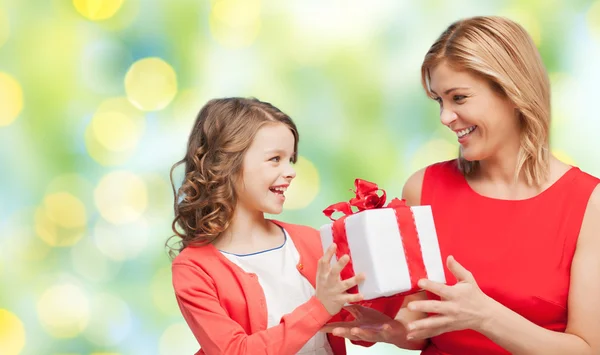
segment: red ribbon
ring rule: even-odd
[[[428,278],[423,259],[417,230],[413,214],[410,208],[406,205],[405,200],[401,200],[394,198],[388,205],[384,207],[386,199],[386,193],[375,184],[361,179],[355,179],[355,197],[348,202],[342,202],[336,203],[326,208],[323,213],[333,221],[332,230],[333,242],[337,245],[336,256],[339,259],[346,254],[350,256],[350,260],[340,274],[343,280],[353,277],[355,275],[352,263],[352,258],[348,244],[345,226],[345,219],[349,216],[355,213],[351,207],[356,207],[359,212],[370,209],[387,208],[393,208],[395,213],[399,229],[401,232],[401,239],[403,246],[411,281],[411,290],[418,290],[417,281],[422,278]],[[345,215],[336,220],[331,216],[336,212],[340,212]],[[349,293],[358,293],[358,289],[356,286],[348,290]],[[381,197],[377,192],[381,190],[382,192]]]

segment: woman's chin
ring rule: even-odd
[[[483,157],[481,153],[473,150],[474,149],[462,149],[461,152],[461,158],[469,162],[474,162],[479,161],[483,159]]]

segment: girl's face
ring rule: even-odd
[[[271,214],[278,214],[282,212],[286,190],[296,175],[293,165],[295,137],[287,126],[281,123],[271,123],[265,125],[258,130],[244,158],[241,176],[237,179],[235,188],[238,198],[238,207],[242,207],[248,210]]]

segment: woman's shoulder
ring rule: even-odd
[[[434,163],[423,168],[415,172],[407,179],[402,192],[403,199],[405,199],[409,205],[418,205],[422,203],[423,195],[422,197],[423,189],[431,185],[431,183],[439,183],[440,178],[446,178],[453,175],[462,176],[458,168],[457,159],[456,159]]]
[[[585,171],[579,167],[574,166],[570,169],[576,172],[576,179],[585,183],[591,185],[595,188],[599,183],[600,185],[600,178],[590,173]]]
[[[452,173],[461,175],[460,171],[458,167],[458,159],[451,159],[453,160],[448,160],[434,163],[422,168],[411,175],[407,181],[407,183],[415,184],[424,180],[432,176],[437,176],[441,174],[447,175],[448,173]]]

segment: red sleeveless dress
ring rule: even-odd
[[[549,188],[537,196],[523,200],[502,200],[482,196],[472,189],[457,168],[456,160],[431,165],[426,170],[423,183],[421,205],[431,205],[439,240],[443,261],[451,254],[472,273],[484,293],[536,324],[553,331],[564,331],[567,323],[567,302],[570,280],[570,270],[582,221],[590,195],[600,180],[573,167]],[[447,333],[434,337],[422,354],[510,354],[479,333],[470,330]],[[454,276],[445,268],[447,283],[451,285],[456,283]]]

